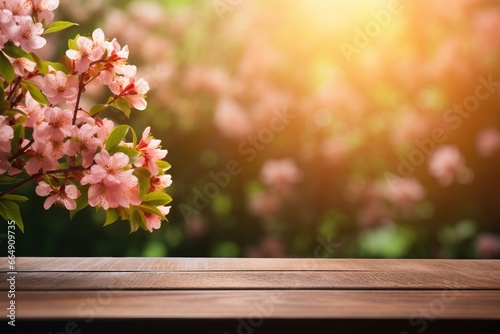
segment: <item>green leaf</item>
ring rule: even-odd
[[[163,192],[153,192],[145,195],[142,200],[145,204],[157,206],[162,206],[167,204],[172,201],[172,198],[167,194]]]
[[[63,30],[79,24],[67,21],[54,21],[49,27],[48,26],[44,33],[44,34],[48,34]]]
[[[38,87],[28,81],[23,81],[22,84],[30,93],[33,99],[38,102],[42,104],[47,105],[49,104],[49,102],[45,96],[40,90]]]
[[[156,161],[157,166],[161,169],[165,171],[171,168],[171,166],[168,162],[161,160],[157,160],[159,161]]]
[[[26,114],[22,111],[18,109],[9,109],[2,115],[5,116],[7,118],[12,117],[18,114],[20,114],[24,116],[26,116]],[[3,90],[0,89],[0,95]]]
[[[136,147],[137,143],[137,136],[135,131],[132,127],[131,129],[132,135],[132,143],[133,147]]]
[[[28,120],[28,116],[24,115],[21,116],[20,116],[16,119],[15,120],[15,125],[21,125],[26,121]]]
[[[66,74],[69,74],[69,72],[65,65],[61,63],[56,62],[52,62],[48,61],[46,63],[47,65],[52,67],[53,68],[57,71],[60,71]]]
[[[25,127],[21,125],[15,125],[12,127],[14,131],[14,136],[12,140],[11,141],[11,152],[17,152],[19,144],[21,139],[24,139],[25,135]]]
[[[49,73],[48,72],[48,67],[47,62],[46,62],[42,60],[34,53],[30,53],[30,54],[37,65],[38,70],[42,73],[45,74]]]
[[[156,206],[152,205],[141,204],[139,207],[145,212],[148,213],[154,214],[160,217],[164,217],[164,216],[160,210]]]
[[[91,107],[91,108],[89,112],[89,116],[93,116],[100,112],[109,106],[105,104],[98,104]]]
[[[13,42],[9,41],[9,42],[5,44],[2,50],[5,54],[12,58],[26,58],[29,60],[34,61],[33,57],[28,53],[21,48],[15,45]]]
[[[131,126],[125,125],[120,125],[115,128],[112,131],[106,141],[105,148],[110,154],[115,153],[117,148],[120,143],[125,137],[130,127]]]
[[[13,220],[23,233],[24,233],[24,226],[21,214],[19,208],[19,207],[15,202],[7,200],[1,199],[0,200],[0,215],[6,220]]]
[[[134,206],[132,206],[128,208],[119,208],[119,213],[123,221],[124,220],[130,220],[131,215],[133,211],[134,210],[135,210]]]
[[[119,217],[119,214],[117,209],[110,209],[106,210],[106,218],[105,222],[103,226],[106,226],[116,222]]]
[[[80,188],[81,194],[76,200],[76,206],[75,210],[71,210],[70,213],[70,220],[73,218],[76,213],[88,206],[88,190],[89,186],[84,186],[86,187]]]
[[[140,156],[140,154],[138,151],[126,146],[118,146],[116,150],[116,152],[121,152],[125,154],[129,157],[129,162],[133,164]]]
[[[29,198],[24,196],[12,194],[6,194],[8,195],[4,195],[2,198],[6,200],[9,200],[17,202],[26,202],[28,199]]]
[[[149,189],[150,185],[151,174],[149,170],[145,168],[139,167],[141,168],[136,168],[134,169],[134,173],[137,177],[139,182],[139,198],[142,199],[147,193]]]
[[[70,166],[71,165],[67,162],[61,162],[57,167],[57,169],[61,170],[66,169],[68,169]]]
[[[81,35],[77,34],[74,39],[69,39],[68,42],[68,48],[72,50],[78,50],[77,40],[80,36]]]
[[[9,84],[14,80],[15,76],[14,68],[3,52],[0,51],[0,76]]]
[[[21,179],[12,177],[7,175],[3,175],[1,176],[0,177],[0,185],[6,185],[19,182],[22,181]]]
[[[136,232],[138,229],[140,227],[144,229],[148,229],[146,227],[146,219],[142,211],[136,208],[134,208],[130,218],[130,233]]]
[[[131,112],[130,105],[129,101],[125,98],[123,97],[119,97],[121,98],[116,99],[111,105],[117,109],[122,111],[127,117],[129,117]]]

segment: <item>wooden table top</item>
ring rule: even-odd
[[[210,258],[17,258],[15,279],[17,319],[86,319],[90,317],[108,319],[152,318],[173,319],[226,319],[247,318],[253,315],[272,319],[409,319],[422,312],[437,319],[500,319],[500,260],[403,260],[327,259],[235,259]],[[9,275],[7,258],[1,258],[0,271],[4,277]],[[0,286],[3,295],[10,287],[3,277]],[[8,299],[1,297],[0,308],[6,310]]]

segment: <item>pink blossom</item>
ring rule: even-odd
[[[13,17],[12,12],[6,9],[0,9],[0,47],[3,47],[5,43],[9,40],[11,27],[15,24]]]
[[[38,126],[34,128],[33,137],[37,140],[45,140],[49,138],[56,141],[61,141],[67,136],[71,135],[72,127],[73,129],[72,122],[73,112],[69,110],[62,110],[57,107],[50,108],[50,107],[45,110],[44,115],[45,121]]]
[[[82,179],[82,184],[94,184],[102,182],[106,185],[114,185],[129,182],[135,178],[132,174],[134,170],[123,170],[129,164],[129,160],[128,156],[121,152],[116,153],[112,156],[105,150],[103,150],[97,154],[94,159],[97,164],[91,167],[91,173],[86,176]]]
[[[68,210],[76,210],[76,204],[75,199],[79,197],[80,193],[76,186],[72,185],[64,185],[57,189],[43,181],[40,181],[35,190],[36,194],[42,197],[49,196],[44,203],[44,209],[48,210],[55,202],[63,206]]]
[[[58,160],[65,156],[64,148],[64,144],[63,141],[54,140],[50,138],[46,144],[46,154],[51,156],[54,160]]]
[[[90,166],[93,162],[95,154],[97,147],[103,147],[103,142],[94,135],[97,133],[97,128],[88,124],[84,124],[79,128],[75,128],[73,131],[72,138],[64,143],[64,150],[68,155],[73,156],[80,154],[82,158],[82,166],[86,168]]]
[[[145,212],[144,214],[146,219],[146,223],[147,229],[151,232],[153,232],[153,229],[159,229],[161,225],[161,221],[165,219],[165,217],[161,217],[155,214]],[[171,207],[169,206],[157,206],[158,210],[165,216],[169,213]]]
[[[110,185],[106,185],[102,182],[91,185],[88,192],[88,196],[89,204],[94,207],[102,207],[106,210],[110,208],[114,208],[123,207],[127,208],[131,205],[139,205],[140,201],[138,195],[138,191],[137,180],[135,179],[128,183]]]
[[[114,72],[122,77],[131,78],[135,77],[137,74],[137,68],[135,65],[131,65],[124,63],[118,66],[114,66]],[[123,90],[119,90],[120,92]],[[124,49],[126,48],[125,46]],[[128,54],[128,49],[127,52]]]
[[[15,74],[18,76],[24,77],[28,74],[33,72],[35,70],[36,64],[36,63],[28,59],[24,58],[12,58],[7,56],[14,68]]]
[[[28,151],[28,155],[30,158],[27,162],[26,166],[26,170],[29,175],[33,175],[37,173],[41,170],[45,173],[50,170],[55,169],[58,163],[48,151],[47,144],[35,141]]]
[[[443,145],[437,149],[430,157],[428,166],[430,174],[435,177],[442,186],[448,186],[464,172],[465,168],[465,160],[464,158],[456,147],[451,145]]]
[[[7,171],[11,168],[11,164],[9,161],[9,157],[5,153],[0,151],[0,175],[4,174]]]
[[[43,92],[47,97],[52,104],[57,104],[62,101],[66,101],[70,102],[76,99],[78,94],[79,88],[78,78],[75,76],[67,75],[63,72],[59,71],[50,71],[45,77],[45,84],[42,89]]]
[[[39,103],[32,98],[30,93],[28,92],[25,97],[25,105],[18,106],[18,109],[24,112],[28,117],[28,118],[23,125],[29,127],[34,127],[40,124],[44,118],[44,114],[46,107],[42,107]]]
[[[104,66],[99,73],[99,78],[102,84],[107,85],[111,84],[113,81],[115,73],[126,76],[135,76],[136,72],[136,67],[132,65],[127,65],[126,62],[128,58],[129,54],[128,46],[121,47],[117,40],[113,39],[112,41],[106,44],[108,56],[103,64]]]
[[[478,152],[481,156],[486,158],[491,156],[496,153],[500,152],[500,131],[493,127],[489,127],[480,132],[477,137],[476,142],[476,147]]]
[[[19,46],[23,49],[28,52],[38,49],[42,47],[46,44],[46,40],[41,36],[44,31],[43,27],[41,23],[34,23],[31,17],[27,16],[16,16],[16,24],[10,28],[11,37],[15,44]]]
[[[151,186],[154,190],[155,191],[162,191],[166,188],[170,186],[172,184],[172,180],[171,175],[167,174],[162,174],[164,175],[153,176],[150,181]]]
[[[144,110],[147,105],[145,97],[150,88],[147,82],[142,78],[137,80],[131,76],[115,76],[113,82],[109,83],[109,88],[113,93],[117,97],[125,97],[129,102],[132,107],[138,110]]]
[[[106,50],[105,39],[103,31],[100,29],[96,29],[92,34],[92,39],[85,37],[81,36],[76,40],[78,50],[67,50],[66,54],[68,58],[75,62],[75,69],[80,73],[87,71],[91,63],[100,60],[103,56]]]
[[[14,132],[11,126],[9,126],[5,120],[5,116],[0,116],[0,152],[10,152],[11,148],[11,140],[14,136]]]
[[[10,10],[6,9],[0,9],[0,24],[4,24],[9,23],[12,21],[13,17],[12,13]]]
[[[33,6],[33,11],[37,18],[39,22],[45,21],[45,24],[48,25],[53,22],[54,15],[53,11],[57,9],[59,5],[59,0],[32,0]]]
[[[133,169],[126,169],[129,163],[128,156],[120,152],[116,153],[112,156],[104,149],[95,156],[94,160],[96,164],[91,167],[90,172],[81,179],[81,185],[90,184],[89,193],[89,204],[92,206],[102,206],[104,209],[120,207],[118,206],[127,207],[134,202],[137,189],[138,180],[133,174]]]
[[[104,118],[105,119],[96,120],[96,126],[98,126],[97,134],[97,138],[99,138],[103,143],[107,139],[114,127],[114,122],[111,120]]]
[[[301,171],[296,165],[293,160],[289,158],[278,160],[268,160],[263,166],[261,170],[260,177],[263,183],[272,188],[279,190],[286,190],[291,186],[301,181],[303,177],[303,173]]]
[[[159,169],[156,163],[159,160],[163,159],[167,155],[167,150],[161,150],[160,147],[161,140],[157,140],[153,139],[153,137],[149,135],[150,131],[150,127],[147,127],[144,131],[141,139],[139,143],[136,148],[140,153],[141,155],[134,164],[135,166],[140,167],[146,167],[151,173],[154,176],[158,175]]]
[[[4,1],[0,1],[0,9],[5,9],[10,11],[13,15],[18,16],[26,16],[30,17],[32,14],[32,4],[31,0],[2,0]]]
[[[102,207],[106,210],[110,208],[118,207],[119,204],[112,202],[110,198],[112,193],[117,191],[121,188],[118,186],[114,187],[110,187],[106,186],[102,183],[97,183],[91,185],[88,191],[88,202],[90,206],[95,207]]]

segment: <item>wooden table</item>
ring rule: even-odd
[[[58,334],[63,333],[109,333],[133,331],[152,332],[161,327],[163,333],[181,332],[186,333],[365,333],[369,332],[402,334],[413,333],[500,333],[500,260],[397,260],[333,259],[226,259],[204,258],[17,258],[15,279],[16,329],[21,330]],[[0,282],[1,296],[0,309],[5,310],[9,302],[6,297],[10,286],[4,277]],[[0,270],[3,276],[10,277],[6,258],[1,258]]]

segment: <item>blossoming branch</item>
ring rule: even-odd
[[[75,26],[72,22],[55,21],[53,12],[59,5],[59,0],[13,0],[0,2],[0,147],[0,214],[7,220],[14,220],[23,231],[24,227],[18,203],[29,200],[26,196],[15,195],[16,191],[32,181],[37,182],[35,193],[46,198],[43,208],[48,209],[56,203],[70,211],[70,217],[88,205],[106,210],[106,226],[121,218],[130,222],[130,231],[134,232],[140,227],[151,232],[159,228],[169,211],[171,198],[164,190],[171,185],[171,176],[165,172],[171,167],[164,159],[168,151],[161,148],[161,142],[152,136],[148,126],[139,139],[129,125],[115,125],[113,121],[102,116],[107,108],[119,109],[128,117],[132,109],[144,110],[147,105],[145,98],[150,86],[144,79],[136,78],[136,67],[127,63],[129,51],[127,46],[122,47],[116,39],[108,40],[101,29],[96,29],[91,36],[78,36],[68,41],[69,48],[59,63],[42,60],[35,52],[46,44],[44,35]],[[105,86],[109,88],[109,97],[105,103],[95,105],[87,110],[81,104],[82,96],[90,86]]]

